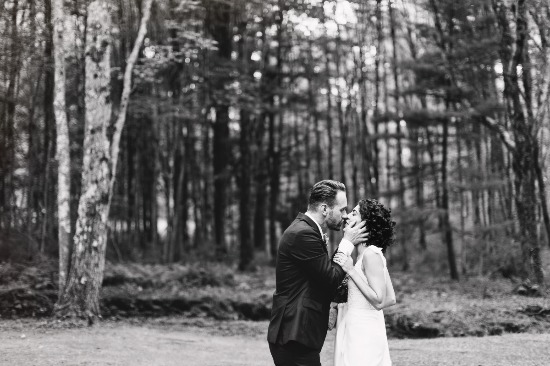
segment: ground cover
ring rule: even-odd
[[[272,295],[275,283],[273,267],[260,267],[254,272],[242,273],[227,265],[216,263],[197,263],[193,265],[174,264],[169,265],[107,264],[103,292],[102,308],[104,319],[118,321],[126,319],[151,319],[176,316],[193,321],[197,320],[228,321],[243,320],[264,321],[269,318]],[[458,283],[450,281],[445,278],[400,272],[394,272],[393,277],[399,304],[385,311],[389,338],[423,338],[497,335],[507,333],[539,333],[550,332],[550,301],[548,296],[532,297],[518,294],[521,283],[498,276],[466,278]],[[51,314],[57,293],[55,265],[44,263],[30,265],[4,263],[0,265],[0,316],[5,319],[30,318],[46,318]]]

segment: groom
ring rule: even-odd
[[[333,263],[328,256],[326,237],[322,228],[339,231],[347,217],[347,201],[345,184],[331,180],[324,180],[315,184],[311,189],[306,214],[300,213],[283,234],[279,243],[276,266],[276,290],[273,296],[273,302],[270,322],[268,330],[268,340],[271,353],[276,366],[320,366],[320,354],[326,335],[328,326],[329,306],[336,289],[346,275],[340,265]],[[363,222],[357,226],[344,228],[344,236],[337,249],[349,256],[355,245],[365,241],[367,237]]]

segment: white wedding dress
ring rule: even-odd
[[[338,304],[338,316],[337,320],[334,361],[334,366],[392,366],[390,357],[383,311],[375,309],[364,296],[351,278],[348,282],[348,296],[347,303]],[[362,268],[362,258],[367,249],[377,253],[382,257],[387,281],[386,261],[379,247],[371,245],[356,259],[355,268],[367,283],[368,282]]]

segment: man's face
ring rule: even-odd
[[[346,193],[340,190],[335,197],[335,203],[332,208],[328,207],[326,208],[328,212],[326,220],[327,228],[335,231],[339,231],[342,227],[344,222],[348,218],[347,211],[347,200]]]

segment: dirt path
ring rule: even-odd
[[[33,365],[126,365],[138,366],[145,365],[226,366],[253,366],[272,365],[263,330],[265,323],[255,323],[250,331],[233,334],[231,330],[248,326],[241,323],[223,328],[210,327],[143,325],[117,323],[82,329],[53,329],[49,327],[40,328],[28,322],[0,330],[0,364],[24,366]],[[390,350],[394,366],[448,366],[452,365],[485,366],[536,366],[550,366],[550,334],[516,334],[481,338],[444,338],[425,340],[390,340]],[[323,366],[332,366],[332,348],[334,333],[330,331],[322,353]]]

